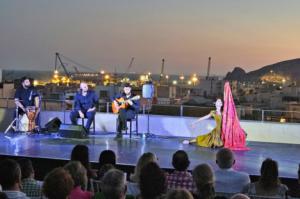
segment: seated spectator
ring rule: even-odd
[[[196,193],[196,189],[192,176],[187,170],[189,166],[190,162],[188,156],[186,152],[182,150],[178,150],[173,154],[172,163],[173,166],[175,170],[173,173],[169,174],[168,173],[166,177],[167,181],[167,189],[186,188],[188,191]]]
[[[293,186],[289,187],[288,194],[290,196],[296,198],[300,198],[300,165],[299,163],[298,172],[298,179],[297,183],[294,183]]]
[[[77,161],[81,162],[82,165],[86,168],[88,180],[87,190],[91,191],[95,191],[93,190],[92,189],[92,179],[96,179],[97,177],[97,172],[93,170],[92,169],[90,165],[89,158],[89,148],[85,145],[76,145],[73,149],[71,153],[71,161]]]
[[[20,188],[21,186],[21,170],[19,165],[15,160],[9,159],[7,159],[0,162],[0,183],[2,187],[2,191],[6,194],[7,198],[12,199],[29,199],[26,195],[25,193],[21,192]]]
[[[186,189],[175,189],[168,191],[168,192],[165,199],[193,199],[193,197],[191,193]]]
[[[56,168],[46,175],[42,188],[43,195],[44,194],[47,198],[48,199],[67,199],[73,188],[74,184],[73,180],[69,172],[62,168]]]
[[[140,194],[137,198],[142,199],[158,199],[163,198],[167,188],[166,185],[166,176],[163,170],[154,162],[150,162],[141,169],[140,176],[139,180]]]
[[[266,196],[273,197],[279,197],[283,198],[286,196],[287,192],[288,189],[286,185],[281,184],[279,179],[278,176],[278,166],[277,162],[269,158],[267,158],[267,159],[263,161],[261,168],[261,175],[258,182],[252,183],[249,184],[245,186],[242,192],[248,195]]]
[[[29,197],[35,197],[40,198],[42,194],[41,190],[42,182],[35,180],[35,175],[33,166],[31,160],[27,159],[23,158],[25,159],[20,159],[18,162],[20,166],[21,170],[22,178],[21,176],[22,183],[21,190]]]
[[[95,178],[96,176],[96,174],[91,168],[89,160],[89,148],[85,145],[76,145],[73,149],[71,153],[71,161],[77,161],[81,162],[82,165],[86,168],[87,172],[88,179]]]
[[[234,195],[229,199],[250,199],[247,195],[239,193]]]
[[[216,157],[216,164],[218,165],[219,169],[215,171],[215,190],[216,192],[227,193],[240,193],[245,185],[249,184],[250,183],[250,179],[248,174],[247,173],[235,171],[232,167],[235,163],[235,160],[233,152],[229,149],[225,148],[222,148],[217,152]]]
[[[135,168],[134,172],[130,177],[130,181],[127,183],[128,187],[128,194],[136,196],[140,193],[140,190],[138,185],[141,169],[147,164],[151,162],[157,162],[157,158],[156,157],[153,153],[149,152],[148,152],[146,153],[145,153],[141,156],[140,157]]]
[[[106,173],[110,170],[115,168],[114,165],[110,164],[106,164],[102,165],[102,166],[98,172],[98,179],[101,180],[102,180],[102,179],[105,174]]]
[[[69,199],[88,199],[92,198],[93,194],[91,192],[85,191],[87,187],[87,175],[86,170],[83,166],[79,161],[72,161],[70,162],[64,166],[64,169],[68,171],[70,174],[74,182],[73,190],[71,192],[69,196]]]
[[[103,175],[100,177],[99,175],[100,175],[99,173],[101,169],[103,166],[108,164],[113,166],[113,168],[116,164],[116,156],[114,152],[115,151],[109,150],[104,150],[104,152],[103,150],[99,156],[98,164],[98,179],[100,179],[100,178],[104,176]]]
[[[132,199],[135,197],[131,196],[127,196],[126,193],[127,189],[126,184],[126,180],[124,172],[121,171],[116,169],[111,169],[105,174],[102,180],[102,184],[101,188],[102,192],[96,194],[94,198],[97,199]]]
[[[214,179],[214,174],[212,168],[207,164],[201,164],[197,166],[196,166],[192,173],[193,179],[196,185],[197,191],[197,192],[194,196],[194,198],[199,199],[213,199],[215,198]]]

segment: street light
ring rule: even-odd
[[[194,87],[195,85],[198,80],[198,79],[195,75],[193,78],[192,76],[192,80]]]
[[[173,80],[172,84],[175,85],[177,85],[177,81],[175,80]]]

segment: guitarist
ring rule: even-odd
[[[133,97],[136,96],[131,93],[132,88],[130,84],[128,83],[127,83],[124,85],[123,92],[114,97],[113,100],[114,105],[117,109],[119,108],[117,123],[117,133],[116,138],[122,138],[122,130],[126,130],[127,128],[127,120],[129,119],[133,119],[138,111],[139,111],[139,100],[131,100],[129,99]],[[126,102],[127,105],[126,108],[120,108],[120,105],[117,100],[122,98],[127,101]]]

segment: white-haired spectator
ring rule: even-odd
[[[64,166],[64,169],[67,170],[70,174],[74,182],[74,185],[72,190],[69,196],[69,199],[88,199],[92,198],[93,194],[91,192],[87,191],[86,191],[88,180],[87,176],[87,172],[84,166],[78,161],[72,161],[70,162]]]

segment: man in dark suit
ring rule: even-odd
[[[72,124],[76,125],[77,123],[78,118],[87,118],[87,121],[85,126],[87,133],[89,133],[90,127],[95,115],[96,111],[96,107],[98,103],[98,98],[95,92],[91,90],[89,90],[88,85],[87,83],[83,82],[80,85],[80,91],[76,93],[76,95],[74,101],[74,109],[70,114],[70,119],[72,123]]]

